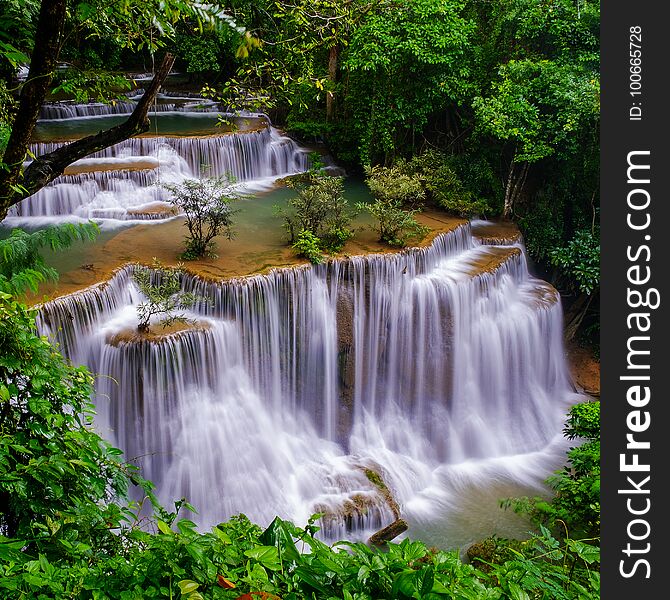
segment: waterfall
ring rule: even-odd
[[[303,522],[314,512],[326,513],[322,521],[325,538],[364,537],[402,514],[416,533],[428,540],[438,531],[453,544],[465,543],[473,532],[455,530],[468,502],[478,508],[485,489],[541,491],[541,481],[559,464],[563,449],[561,431],[565,409],[574,398],[563,356],[561,306],[554,288],[530,276],[521,246],[481,245],[467,224],[439,237],[427,248],[333,260],[319,266],[275,270],[268,274],[215,283],[184,275],[182,288],[204,298],[189,315],[198,325],[149,341],[124,334],[137,327],[136,305],[143,300],[132,279],[132,265],[121,269],[110,281],[48,303],[40,309],[39,330],[52,336],[72,361],[89,365],[97,377],[97,426],[152,478],[166,504],[184,496],[199,509],[198,523],[206,527],[241,511],[262,525],[277,515]],[[478,527],[493,527],[491,514]]]
[[[198,138],[186,137],[154,137],[132,138],[74,163],[69,169],[75,171],[84,169],[90,172],[61,176],[49,185],[10,209],[9,217],[31,218],[36,217],[129,220],[173,217],[165,203],[162,211],[146,210],[158,202],[165,202],[167,193],[158,183],[178,183],[187,178],[228,176],[239,183],[242,191],[269,184],[280,177],[305,171],[308,167],[308,153],[289,138],[282,135],[273,127],[266,127],[256,131]],[[53,151],[63,143],[51,142],[31,144],[31,151],[37,156]],[[144,168],[158,163],[156,168]]]
[[[137,104],[134,97],[129,99],[112,103],[98,103],[94,102],[81,104],[72,102],[60,102],[46,103],[41,107],[39,118],[46,121],[110,115],[124,115],[132,113]],[[171,112],[220,112],[220,106],[212,100],[196,97],[174,97],[159,93],[156,107],[150,111],[150,115]]]

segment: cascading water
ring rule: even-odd
[[[76,219],[103,219],[119,221],[154,220],[175,216],[166,200],[169,193],[158,184],[175,184],[189,178],[210,177],[228,177],[238,184],[241,193],[266,189],[278,178],[305,171],[308,167],[308,156],[305,150],[270,125],[254,131],[202,137],[154,137],[132,138],[74,163],[56,181],[9,210],[10,223],[21,224],[26,221]],[[33,143],[30,150],[37,156],[52,151],[61,146],[63,142]]]
[[[71,102],[61,102],[45,103],[40,109],[40,120],[55,120],[108,115],[119,115],[130,114],[135,108],[141,94],[133,93],[133,96],[125,100],[112,103],[97,103],[93,102],[82,104]],[[163,94],[158,94],[155,108],[151,112],[152,114],[175,111],[190,112],[220,112],[220,106],[214,101],[198,97],[178,96]]]
[[[191,315],[198,325],[151,341],[126,334],[137,326],[135,307],[142,299],[132,280],[132,266],[119,271],[111,281],[49,303],[41,309],[40,328],[55,337],[68,357],[100,374],[97,386],[98,427],[124,450],[128,458],[138,460],[166,503],[184,496],[200,510],[197,521],[206,527],[242,511],[259,523],[268,523],[276,514],[304,523],[312,512],[322,512],[326,538],[362,537],[401,516],[410,522],[410,533],[436,544],[460,545],[494,531],[507,533],[495,513],[496,499],[519,492],[540,493],[542,480],[560,463],[564,445],[560,431],[567,404],[574,400],[563,357],[561,308],[556,290],[529,275],[520,246],[480,246],[467,225],[437,237],[430,247],[388,255],[373,255],[333,261],[316,267],[277,270],[265,275],[213,284],[185,276],[182,287],[206,298]],[[476,524],[467,520],[479,511]]]

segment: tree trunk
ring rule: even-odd
[[[569,310],[565,315],[564,338],[566,342],[571,341],[575,336],[588,310],[593,299],[593,294],[589,295],[585,293],[582,293],[571,306]]]
[[[513,154],[510,162],[507,180],[505,188],[504,204],[502,217],[506,219],[511,219],[513,212],[513,193],[512,195],[514,178],[516,149]]]
[[[329,60],[328,64],[329,80],[333,89],[337,81],[337,75],[339,51],[338,45],[336,42],[329,48]],[[326,117],[328,122],[334,121],[336,104],[335,103],[334,90],[326,92]]]
[[[88,155],[104,149],[148,130],[150,125],[148,117],[148,112],[162,84],[167,77],[174,63],[174,57],[170,54],[166,54],[160,67],[132,114],[122,124],[86,137],[61,147],[50,153],[38,157],[21,173],[22,167],[39,113],[40,108],[48,92],[55,60],[48,69],[38,65],[38,72],[44,75],[38,79],[46,83],[37,92],[26,89],[27,83],[22,90],[20,108],[10,136],[11,155],[9,143],[4,159],[10,166],[10,170],[0,177],[0,220],[4,219],[10,207],[38,191],[62,174],[67,166]],[[31,62],[29,80],[34,79],[33,64],[44,65],[37,62],[42,49],[43,42],[36,45]],[[28,111],[22,115],[24,104]],[[42,6],[51,2],[45,0]]]
[[[19,106],[2,160],[6,164],[7,170],[0,174],[0,220],[6,216],[7,208],[16,202],[11,201],[16,194],[15,190],[20,178],[22,167],[42,104],[49,90],[58,59],[64,27],[66,11],[66,0],[42,0],[35,36],[35,46],[32,54],[28,78],[22,88],[19,100]]]
[[[377,546],[382,546],[407,530],[408,526],[407,522],[403,519],[397,519],[397,520],[372,535],[369,539],[369,544]]]
[[[513,217],[515,204],[522,192],[528,175],[529,165],[527,161],[520,163],[515,163],[516,154],[516,150],[510,163],[505,192],[503,214],[503,218],[510,219]],[[517,174],[517,164],[521,165]]]

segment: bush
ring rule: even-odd
[[[286,185],[296,191],[296,196],[288,201],[288,209],[277,208],[277,212],[283,219],[290,243],[295,244],[298,236],[306,231],[319,240],[319,248],[337,253],[354,234],[350,227],[353,215],[343,194],[343,178],[320,175],[314,170],[299,177],[288,179]]]
[[[201,258],[206,255],[215,257],[213,250],[215,249],[214,238],[224,233],[230,241],[234,237],[232,216],[236,213],[231,207],[231,203],[239,197],[232,188],[232,183],[226,179],[205,179],[201,180],[187,180],[180,184],[163,186],[171,195],[169,202],[182,211],[186,217],[186,226],[189,233],[185,238],[186,247],[180,258],[188,260],[193,260]]]
[[[366,167],[366,182],[374,197],[388,203],[395,201],[413,207],[419,206],[425,201],[429,201],[441,208],[465,217],[480,216],[492,212],[486,201],[476,199],[472,193],[468,191],[450,165],[448,155],[432,150],[416,156],[409,160],[399,159],[390,167],[377,166],[373,167]]]
[[[183,271],[181,265],[174,267],[164,267],[158,260],[154,259],[153,268],[142,266],[136,267],[133,272],[133,278],[141,293],[148,299],[137,306],[138,321],[139,319],[138,330],[145,332],[149,330],[152,317],[163,314],[160,323],[164,328],[177,323],[187,323],[191,322],[182,314],[177,314],[176,311],[189,309],[204,298],[181,290],[181,278]]]
[[[422,184],[429,199],[441,208],[464,217],[483,216],[492,211],[485,201],[477,199],[472,192],[468,191],[449,163],[449,158],[443,153],[432,150],[414,157],[407,164],[407,170],[413,173]]]
[[[426,199],[426,193],[421,181],[416,175],[408,163],[401,159],[390,167],[377,166],[365,168],[366,182],[373,196],[387,204],[397,203],[401,204],[420,205]]]
[[[551,249],[548,253],[551,264],[559,268],[569,281],[573,282],[573,287],[586,294],[591,294],[599,288],[600,272],[600,247],[599,234],[588,230],[581,230],[564,246]]]
[[[119,462],[120,453],[97,435],[92,428],[93,407],[90,401],[94,379],[84,367],[71,367],[46,339],[36,334],[35,313],[18,303],[7,294],[0,292],[0,399],[3,408],[0,412],[0,555],[3,562],[8,560],[8,537],[23,540],[16,547],[28,556],[42,553],[51,560],[87,554],[93,544],[98,552],[104,549],[118,549],[119,541],[113,532],[123,517],[122,510],[111,501],[116,497],[124,498],[128,484],[128,471]]]
[[[379,240],[393,246],[405,246],[411,241],[420,241],[431,230],[417,222],[414,216],[419,210],[404,210],[401,202],[397,200],[387,200],[377,199],[372,203],[360,203],[356,205],[358,209],[369,212],[377,221],[377,225],[374,229],[379,233]]]
[[[304,229],[298,236],[296,242],[291,246],[297,251],[298,255],[307,258],[312,264],[319,264],[324,261],[324,257],[321,251],[321,240],[310,232]]]

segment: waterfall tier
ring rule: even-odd
[[[92,102],[88,103],[62,102],[45,103],[41,108],[39,118],[46,121],[98,116],[131,114],[137,105],[136,99],[142,96],[135,93],[135,97],[112,103],[106,103]],[[150,114],[169,112],[220,112],[219,104],[211,100],[198,97],[183,97],[159,94],[157,98],[157,104]]]
[[[308,156],[306,151],[270,126],[256,131],[198,138],[184,137],[156,137],[132,138],[74,163],[69,169],[70,173],[60,177],[53,183],[10,209],[9,217],[31,218],[35,217],[127,220],[164,218],[170,216],[169,207],[165,203],[163,212],[154,210],[155,202],[165,202],[167,193],[159,184],[175,184],[188,178],[209,177],[228,177],[240,184],[241,191],[267,186],[280,177],[305,171],[308,167]],[[52,152],[62,143],[34,143],[30,150],[36,155]]]
[[[537,493],[561,451],[561,428],[567,404],[574,400],[563,356],[561,306],[554,288],[528,275],[523,247],[481,245],[467,225],[437,237],[430,247],[389,254],[337,259],[320,266],[278,270],[265,275],[214,283],[185,275],[182,288],[205,298],[193,311],[192,318],[207,325],[165,336],[158,341],[119,341],[118,332],[137,326],[136,305],[143,300],[132,279],[132,266],[120,270],[110,281],[43,305],[39,319],[40,330],[53,336],[69,358],[97,372],[98,427],[124,450],[129,460],[138,460],[166,503],[184,496],[201,511],[196,520],[205,527],[241,511],[263,524],[278,514],[304,523],[312,512],[325,512],[326,537],[363,537],[394,519],[398,510],[409,522],[413,531],[428,540],[438,530],[454,545],[468,540],[445,524],[457,520],[458,504],[483,494],[482,489],[513,489],[517,483]],[[491,515],[482,519],[485,535],[492,533]],[[394,502],[374,483],[382,479]]]

